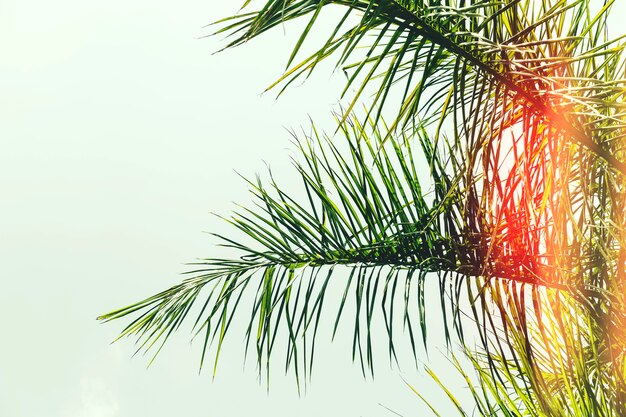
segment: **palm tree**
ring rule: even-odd
[[[265,0],[254,13],[248,0],[238,15],[217,22],[217,32],[230,35],[232,48],[292,19],[309,19],[296,41],[284,75],[271,86],[284,88],[298,78],[307,77],[321,61],[333,58],[348,77],[345,93],[355,91],[344,111],[337,115],[337,132],[330,136],[315,129],[296,142],[300,153],[293,166],[302,181],[304,200],[288,194],[273,177],[248,182],[256,204],[232,214],[233,235],[217,237],[240,253],[233,259],[207,259],[198,263],[188,279],[152,297],[100,317],[107,321],[135,315],[119,336],[136,336],[140,350],[159,349],[188,316],[193,305],[194,333],[204,339],[201,367],[212,348],[215,368],[222,343],[248,292],[254,293],[246,336],[256,350],[260,371],[269,375],[270,358],[276,343],[287,343],[286,365],[299,377],[307,374],[313,362],[315,342],[326,295],[337,285],[343,295],[330,325],[335,332],[350,297],[355,305],[353,355],[365,369],[372,369],[372,318],[380,313],[385,324],[389,358],[395,358],[398,333],[405,334],[413,350],[427,339],[426,300],[439,298],[448,342],[461,344],[467,359],[454,362],[471,387],[474,411],[483,416],[626,416],[626,298],[626,155],[624,97],[626,93],[624,46],[620,38],[609,38],[606,23],[613,1],[563,0]],[[300,59],[301,47],[327,9],[343,10],[333,31],[312,55]],[[462,415],[471,415],[433,373]],[[438,293],[425,289],[428,280],[438,282]]]

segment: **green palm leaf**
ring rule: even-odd
[[[240,254],[239,260],[208,259],[198,264],[193,278],[141,302],[102,316],[105,321],[139,312],[139,316],[124,329],[122,336],[137,335],[140,349],[149,349],[159,341],[164,342],[181,323],[203,291],[203,306],[195,321],[197,331],[205,333],[205,351],[211,338],[217,338],[217,354],[242,296],[253,279],[258,282],[254,304],[247,332],[248,340],[255,343],[259,361],[269,358],[280,326],[284,327],[288,345],[287,366],[293,361],[300,365],[311,364],[314,338],[328,285],[336,285],[331,278],[342,265],[349,276],[344,282],[344,298],[336,309],[335,332],[349,292],[354,292],[356,309],[353,355],[371,366],[372,360],[370,329],[372,315],[380,308],[387,323],[390,356],[395,353],[391,323],[398,298],[403,300],[404,320],[414,350],[413,317],[419,317],[420,327],[425,325],[423,284],[427,272],[458,273],[476,267],[470,258],[472,249],[461,239],[454,242],[449,235],[462,236],[461,228],[451,208],[461,203],[444,171],[436,174],[439,180],[431,197],[421,190],[416,165],[420,162],[409,144],[402,145],[393,137],[383,146],[383,136],[376,130],[372,139],[362,136],[363,127],[355,123],[343,128],[349,156],[344,157],[335,141],[317,134],[300,144],[300,154],[304,161],[294,163],[308,196],[307,201],[298,201],[288,195],[270,178],[269,188],[260,181],[249,183],[256,202],[254,208],[243,208],[227,220],[254,244],[243,244],[230,237],[220,236],[224,245],[235,248]],[[430,149],[423,164],[434,164],[435,173],[440,167],[437,154]],[[408,311],[410,304],[418,304],[417,315]],[[425,137],[422,143],[426,148],[430,143]],[[307,345],[307,334],[311,339],[311,346]]]
[[[460,129],[469,129],[467,109],[474,108],[475,117],[486,121],[497,117],[503,102],[512,102],[522,112],[540,116],[545,124],[557,129],[565,136],[600,156],[624,175],[626,167],[604,144],[624,130],[622,118],[606,117],[606,110],[613,114],[622,114],[622,106],[618,99],[623,95],[624,85],[620,38],[608,40],[602,36],[605,21],[613,1],[609,1],[593,16],[589,0],[536,2],[531,0],[495,1],[387,1],[271,0],[259,11],[223,20],[217,33],[226,32],[236,37],[228,46],[239,45],[287,21],[310,15],[310,20],[297,41],[288,63],[289,69],[273,86],[283,82],[287,85],[300,76],[310,73],[320,61],[333,55],[339,55],[338,64],[350,73],[344,95],[353,84],[358,88],[345,114],[349,114],[368,85],[373,84],[375,92],[370,111],[383,108],[394,84],[402,83],[404,92],[392,128],[410,125],[416,116],[441,123],[451,115]],[[290,67],[325,6],[342,6],[347,9],[332,34],[319,50],[295,66]],[[619,79],[606,77],[617,72]]]

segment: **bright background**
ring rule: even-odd
[[[0,0],[0,329],[0,417],[244,416],[394,416],[385,406],[404,416],[428,415],[425,407],[406,385],[403,378],[441,405],[441,395],[424,377],[423,368],[389,369],[384,351],[380,352],[375,381],[363,379],[359,366],[350,362],[349,335],[335,344],[321,342],[315,372],[305,395],[299,397],[292,377],[274,371],[270,393],[257,380],[254,361],[243,362],[240,334],[233,333],[214,382],[208,372],[198,375],[198,345],[190,346],[188,333],[180,333],[147,371],[148,357],[134,357],[131,341],[110,345],[123,323],[101,325],[94,320],[98,315],[150,295],[179,281],[186,262],[216,254],[215,239],[202,231],[228,232],[228,228],[210,212],[227,215],[235,202],[249,202],[245,184],[234,170],[249,177],[271,165],[273,171],[289,173],[290,137],[285,128],[307,127],[309,115],[323,128],[333,130],[330,112],[336,105],[344,77],[323,69],[302,86],[292,88],[276,102],[274,93],[260,94],[280,74],[298,32],[277,30],[244,47],[213,55],[225,42],[217,37],[200,39],[211,31],[203,25],[236,12],[239,2],[186,1]],[[436,346],[430,355],[439,356]]]

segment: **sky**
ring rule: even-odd
[[[382,351],[374,380],[362,378],[359,365],[350,363],[349,337],[319,346],[317,365],[305,394],[299,396],[292,376],[273,373],[270,390],[258,381],[254,361],[244,362],[240,335],[231,335],[214,381],[209,373],[198,374],[199,345],[189,343],[189,333],[179,333],[147,370],[148,357],[136,355],[130,340],[111,344],[123,323],[98,324],[95,317],[180,282],[187,262],[221,253],[208,232],[228,233],[228,227],[212,213],[227,215],[237,202],[249,202],[247,188],[239,174],[250,177],[270,167],[289,186],[290,129],[307,128],[309,117],[328,130],[334,129],[330,110],[335,108],[344,78],[324,68],[304,84],[295,86],[279,98],[263,90],[281,74],[298,31],[277,30],[243,47],[215,54],[225,42],[221,37],[203,37],[211,31],[204,25],[236,12],[237,2],[174,1],[0,0],[0,274],[2,285],[0,293],[0,416],[14,417],[239,416],[254,413],[258,416],[394,416],[428,415],[427,409],[409,389],[408,382],[446,410],[444,397],[425,376],[424,368],[390,369]],[[445,363],[442,344],[434,344],[429,363]],[[460,388],[449,374],[441,378]]]

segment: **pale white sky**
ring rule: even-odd
[[[152,367],[146,370],[147,357],[133,357],[131,341],[110,345],[123,323],[99,325],[94,317],[177,283],[188,261],[218,253],[214,239],[201,231],[228,232],[228,228],[210,212],[228,214],[235,202],[249,202],[246,186],[234,170],[248,176],[264,170],[264,160],[279,174],[288,171],[289,136],[284,129],[306,126],[310,115],[322,127],[333,129],[330,113],[344,84],[341,76],[322,71],[275,102],[273,93],[260,94],[282,71],[296,32],[274,31],[255,43],[212,56],[222,43],[219,38],[200,39],[205,24],[235,12],[239,2],[185,1],[1,0],[0,5],[0,237],[0,327],[0,416],[15,417],[184,417],[243,416],[254,412],[257,416],[393,416],[380,403],[405,416],[428,415],[426,408],[406,386],[402,377],[442,405],[442,394],[430,387],[422,369],[387,370],[385,351],[381,351],[376,381],[363,381],[359,366],[350,363],[349,335],[334,345],[320,343],[316,370],[306,395],[298,397],[292,376],[281,377],[279,358],[270,393],[257,380],[253,360],[244,369],[240,335],[233,333],[214,382],[208,374],[198,375],[198,345],[189,346],[187,333],[179,333]]]

